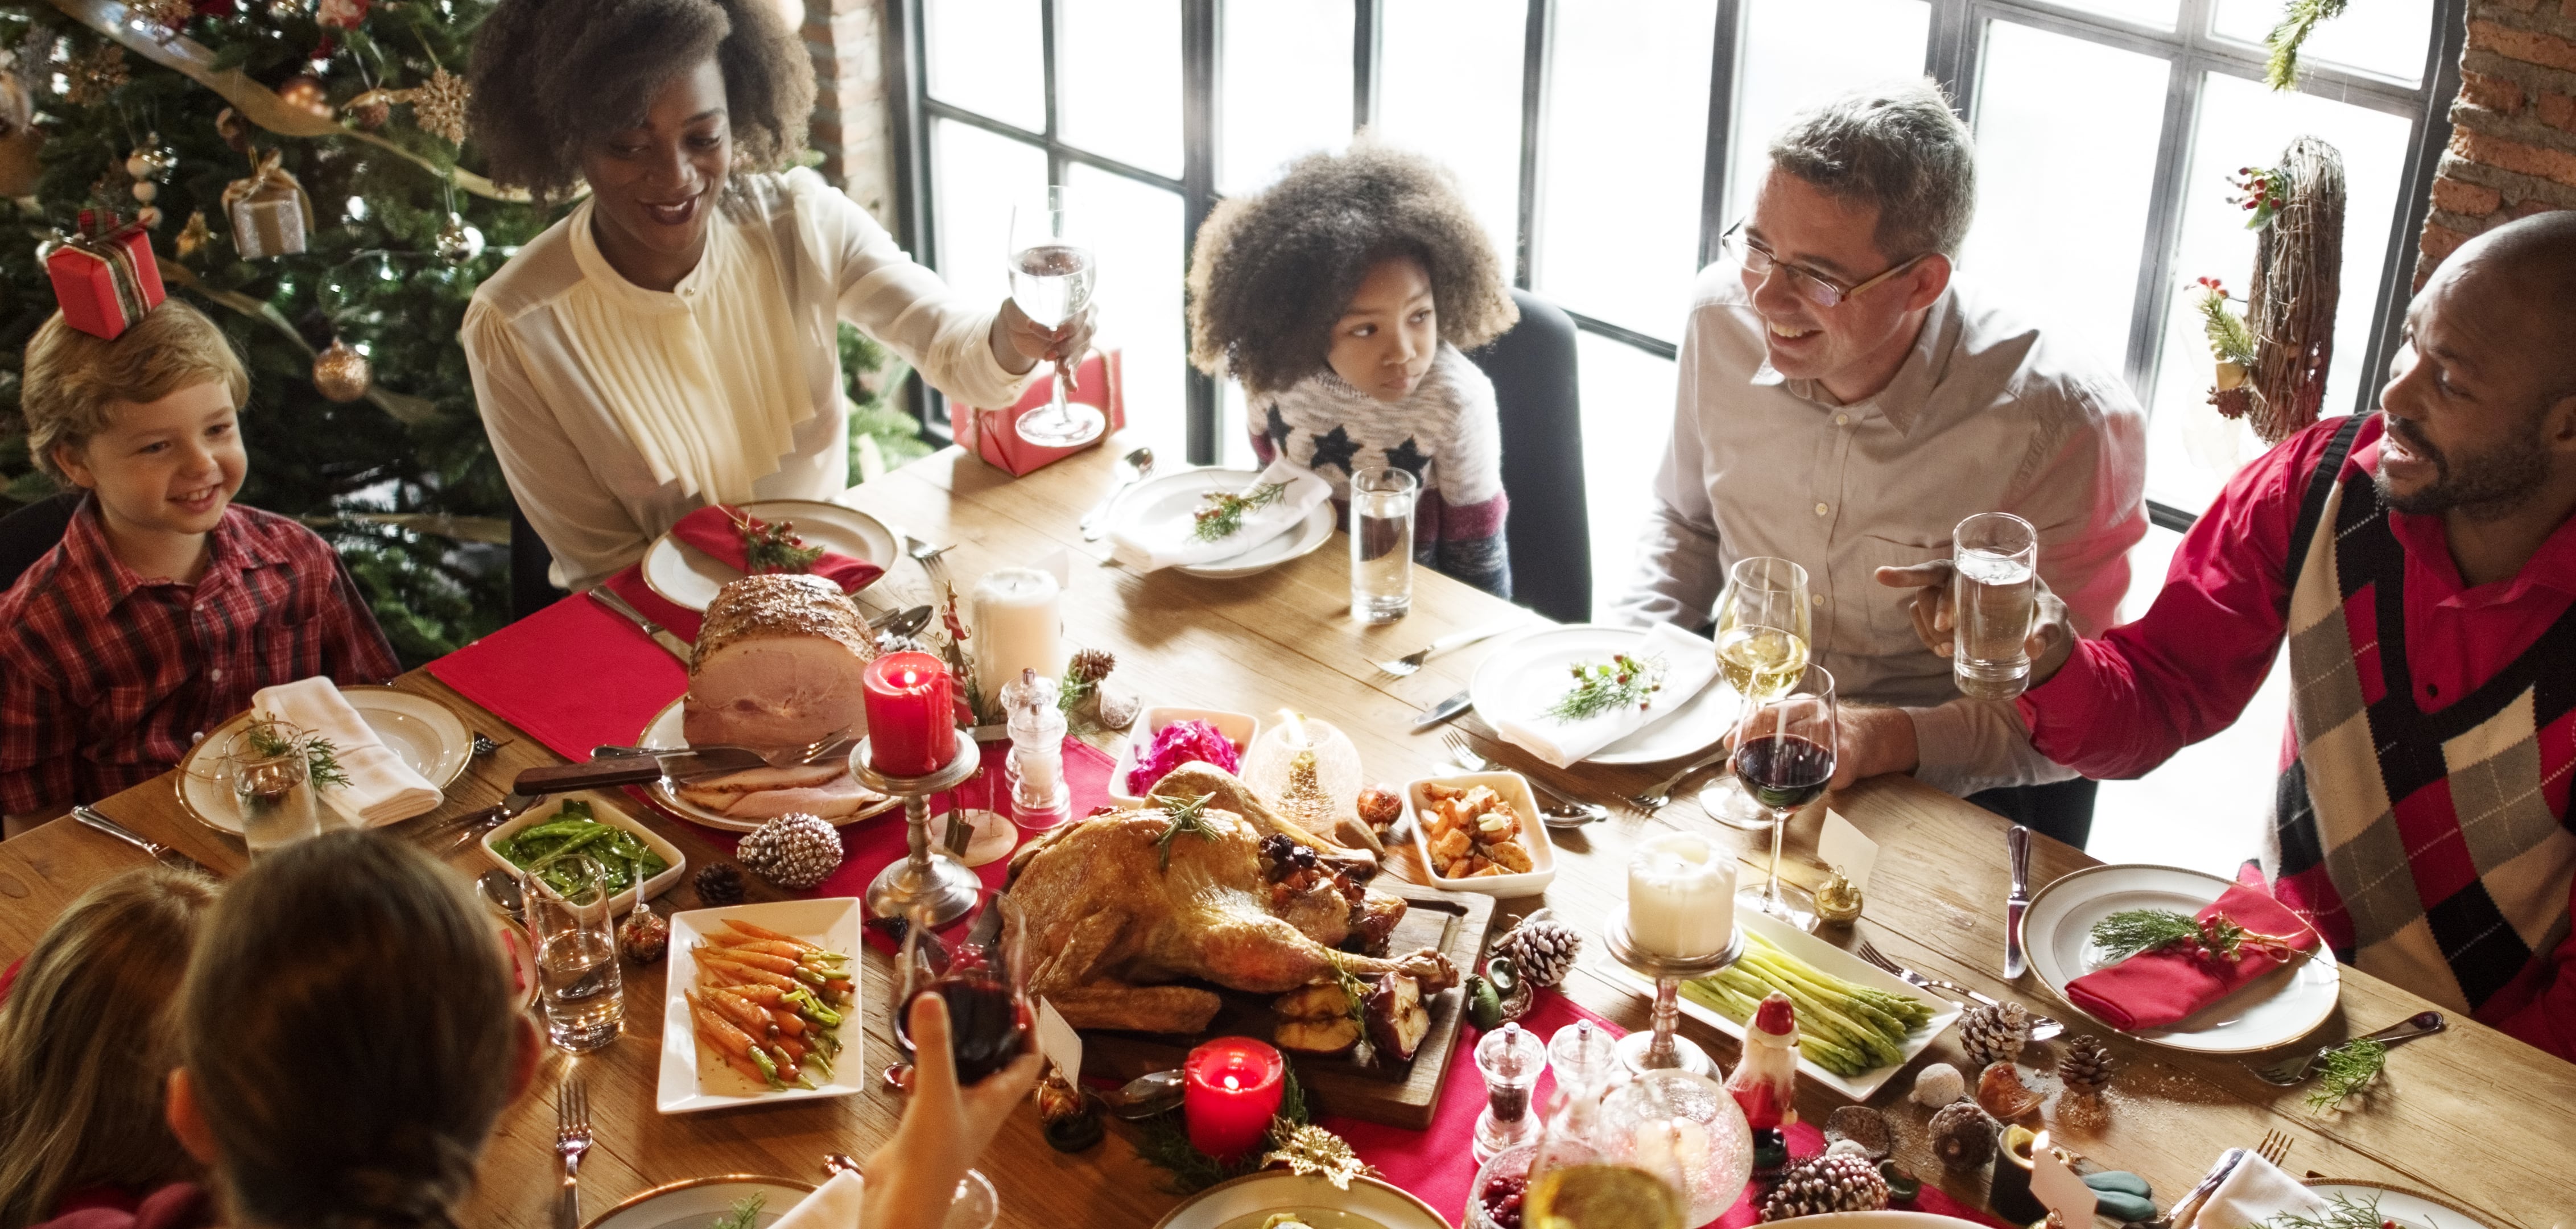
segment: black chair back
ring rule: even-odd
[[[1592,577],[1574,322],[1561,308],[1525,290],[1512,290],[1521,318],[1511,330],[1468,355],[1495,384],[1502,449],[1502,482],[1511,504],[1506,529],[1515,601],[1563,623],[1590,622],[1592,615]]]
[[[76,489],[58,493],[20,508],[0,518],[0,593],[12,587],[23,573],[61,541],[86,492]]]

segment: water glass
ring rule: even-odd
[[[522,872],[521,881],[527,927],[537,951],[539,989],[550,1041],[559,1048],[577,1055],[605,1047],[619,1034],[623,1013],[622,981],[614,937],[612,899],[602,865],[586,855],[570,854],[542,863],[546,876]]]
[[[1364,624],[1387,624],[1403,617],[1410,611],[1415,503],[1420,489],[1416,476],[1400,467],[1355,471],[1350,480],[1350,519],[1348,530],[1352,556],[1352,618]]]
[[[2030,523],[2009,513],[1978,513],[1960,522],[1954,533],[1953,620],[1954,625],[1953,664],[1955,681],[1962,694],[1983,699],[2011,699],[2025,690],[2031,664],[2025,648],[2035,611],[2036,530]]]
[[[303,746],[306,734],[297,727],[276,721],[234,734],[219,759],[239,808],[245,842],[253,859],[320,833],[320,811],[310,779],[310,764]]]

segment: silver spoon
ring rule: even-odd
[[[1095,1093],[1112,1115],[1131,1122],[1147,1119],[1176,1107],[1181,1103],[1184,1089],[1182,1071],[1173,1069],[1150,1073],[1130,1081],[1118,1089]]]
[[[1119,459],[1120,479],[1098,505],[1083,517],[1079,525],[1085,541],[1095,541],[1106,535],[1106,528],[1101,523],[1119,495],[1152,473],[1156,461],[1151,447],[1139,447]]]
[[[476,889],[486,902],[505,913],[512,921],[524,924],[524,902],[521,887],[516,877],[506,871],[496,868],[485,872],[476,879]]]

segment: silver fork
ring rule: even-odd
[[[578,1229],[581,1223],[577,1178],[579,1162],[593,1142],[585,1082],[576,1068],[567,1075],[558,1092],[558,1128],[555,1149],[562,1163],[564,1174],[556,1207],[555,1229]]]
[[[2322,1047],[2310,1053],[2259,1069],[2249,1062],[2244,1065],[2259,1078],[2275,1086],[2290,1087],[2303,1083],[2326,1054],[2353,1041],[2370,1040],[2391,1046],[2420,1037],[2443,1031],[2447,1022],[2441,1012],[2427,1010],[2398,1023],[2343,1043]]]
[[[952,588],[945,564],[941,557],[951,546],[935,546],[907,534],[904,538],[907,555],[921,565],[929,577],[938,588]],[[934,605],[941,595],[934,589]]]
[[[1574,799],[1538,780],[1524,775],[1534,789],[1557,804],[1541,814],[1542,822],[1555,827],[1572,827],[1608,819],[1608,808]],[[1502,765],[1478,753],[1463,733],[1453,730],[1444,733],[1443,742],[1450,750],[1454,762],[1470,771],[1487,772],[1503,770]]]
[[[1998,1000],[1962,985],[1929,977],[1896,962],[1864,938],[1853,952],[1866,962],[1920,988],[1946,991],[1964,996],[1984,1006],[1993,1007],[2001,1005]],[[2031,1019],[2031,1038],[2042,1042],[2064,1033],[2064,1024],[2052,1018],[2032,1012]]]
[[[1520,625],[1523,620],[1513,619],[1493,623],[1436,639],[1421,649],[1393,659],[1374,663],[1381,672],[1397,677],[1408,677],[1417,672],[1430,658],[1475,644]]]
[[[1650,815],[1671,802],[1672,793],[1679,784],[1693,774],[1711,766],[1721,764],[1731,754],[1730,750],[1722,748],[1683,767],[1651,789],[1631,797],[1630,802]]]

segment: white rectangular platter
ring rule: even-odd
[[[849,956],[855,970],[861,957],[863,906],[858,898],[840,897],[743,905],[679,913],[671,917],[661,1062],[657,1090],[657,1109],[664,1114],[679,1114],[747,1105],[844,1096],[863,1091],[863,991],[854,986],[852,999],[844,1008],[839,1035],[843,1043],[831,1080],[812,1089],[767,1090],[701,1052],[684,992],[695,985],[698,971],[692,950],[708,932],[723,931],[727,919],[738,919],[802,939]]]
[[[1749,938],[1758,935],[1783,952],[1824,973],[1860,985],[1920,999],[1936,1008],[1933,1017],[1907,1037],[1900,1062],[1868,1070],[1853,1078],[1836,1075],[1801,1055],[1798,1065],[1800,1074],[1857,1102],[1867,1101],[1959,1018],[1961,1006],[1909,984],[1824,941],[1766,915],[1739,908],[1736,921]],[[1679,1000],[1679,1011],[1741,1042],[1745,1027],[1684,995]],[[1651,983],[1612,961],[1605,966],[1652,992]]]

